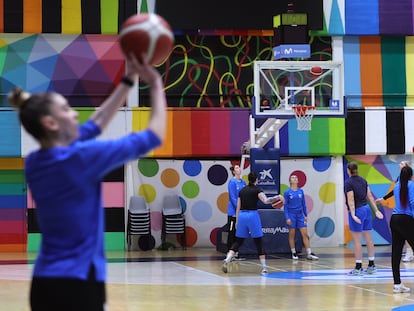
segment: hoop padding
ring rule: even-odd
[[[311,123],[315,109],[315,107],[313,106],[292,106],[292,109],[293,107],[295,113],[295,117],[297,121],[297,130],[303,131],[307,131],[311,130]]]

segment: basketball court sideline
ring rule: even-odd
[[[396,307],[414,307],[414,295],[410,293],[406,294],[392,294],[392,275],[390,263],[391,246],[376,246],[376,263],[378,270],[377,274],[360,276],[347,276],[354,265],[353,249],[345,247],[313,249],[321,259],[317,261],[309,261],[303,258],[294,262],[288,254],[268,255],[267,260],[269,274],[264,276],[260,275],[261,266],[255,256],[249,256],[242,260],[233,262],[227,275],[220,270],[224,255],[212,249],[198,249],[138,252],[108,252],[108,280],[107,284],[108,310],[181,310],[290,310],[295,311],[314,310],[391,310]],[[31,271],[36,254],[32,253],[5,253],[0,258],[0,310],[10,311],[29,310],[28,299]],[[405,285],[413,289],[414,263],[401,263],[402,279]]]

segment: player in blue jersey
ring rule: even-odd
[[[269,204],[277,200],[283,200],[283,197],[279,195],[269,198],[265,194],[262,189],[257,186],[258,179],[255,172],[249,172],[248,179],[249,182],[247,186],[240,190],[238,200],[236,214],[236,237],[235,241],[228,252],[223,264],[222,269],[224,273],[228,273],[228,265],[232,260],[238,251],[240,246],[243,244],[244,240],[250,236],[252,237],[258,252],[260,262],[262,266],[262,274],[266,274],[268,273],[266,265],[265,251],[264,251],[262,239],[263,235],[261,222],[259,212],[258,214],[257,207],[258,201],[260,200],[265,204]]]
[[[374,210],[377,218],[382,219],[383,215],[378,209],[376,205],[370,189],[365,179],[358,175],[358,165],[354,162],[349,162],[347,165],[347,171],[349,178],[345,181],[344,188],[346,203],[348,210],[348,216],[349,226],[354,243],[355,267],[349,274],[352,275],[361,275],[365,272],[369,274],[375,273],[376,269],[374,261],[375,257],[375,252],[374,245],[371,234],[373,222],[371,211],[371,206]],[[364,238],[367,246],[369,264],[366,270],[362,270],[362,237]]]
[[[284,204],[284,210],[286,222],[289,230],[289,245],[291,249],[292,255],[292,260],[298,260],[299,258],[296,251],[295,244],[295,237],[296,229],[300,229],[299,230],[301,234],[303,243],[306,249],[307,255],[306,254],[308,260],[317,260],[319,259],[311,250],[309,237],[307,229],[307,210],[304,191],[298,187],[298,177],[295,175],[291,175],[289,179],[290,187],[285,191],[284,196],[285,203]]]
[[[402,259],[403,262],[410,262],[414,260],[414,253],[412,248],[407,242],[406,244],[406,251],[404,256]],[[394,196],[394,191],[392,190],[385,195],[381,198],[376,199],[375,203],[379,204],[383,204],[383,202]],[[401,161],[399,164],[399,168],[400,172],[403,167],[408,167],[412,168],[410,162],[406,161]],[[395,182],[396,184],[399,180],[398,176]]]
[[[390,225],[392,236],[392,254],[391,259],[394,283],[393,292],[396,293],[405,293],[410,292],[410,288],[401,283],[400,270],[400,261],[402,256],[402,252],[404,244],[407,240],[412,245],[414,245],[414,232],[412,229],[414,226],[414,182],[412,181],[413,173],[412,168],[408,166],[404,166],[401,170],[400,175],[395,185],[394,191],[395,201],[395,206],[390,221]]]
[[[246,182],[241,178],[241,169],[239,165],[235,165],[229,168],[233,176],[230,180],[228,184],[228,193],[229,197],[228,206],[228,220],[227,224],[228,228],[228,235],[227,244],[229,250],[231,246],[235,241],[236,223],[236,215],[237,203],[238,197],[240,190],[246,186]]]
[[[105,223],[101,192],[101,182],[106,174],[118,167],[145,154],[162,143],[165,137],[166,123],[166,100],[161,77],[154,67],[147,63],[140,64],[132,55],[127,62],[126,75],[112,93],[86,122],[79,126],[77,112],[71,108],[66,98],[55,92],[30,94],[17,87],[8,96],[9,103],[19,111],[19,118],[26,131],[34,137],[40,145],[39,150],[30,153],[25,160],[25,175],[35,203],[37,219],[42,236],[40,250],[34,266],[30,294],[30,304],[33,311],[41,310],[104,311],[105,304],[106,261],[104,251],[104,231]],[[152,110],[147,129],[113,140],[94,140],[108,124],[118,110],[124,103],[131,88],[139,76],[143,81],[149,85]]]

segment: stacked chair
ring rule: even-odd
[[[166,238],[167,234],[180,234],[181,238],[180,242],[183,249],[186,249],[186,239],[185,220],[185,216],[182,209],[180,201],[179,196],[175,194],[168,194],[163,198],[162,215],[162,230],[161,237],[162,245],[166,245]]]
[[[127,231],[127,246],[129,251],[131,248],[132,241],[132,236],[136,235],[143,236],[147,236],[149,241],[151,238],[151,226],[150,211],[147,205],[144,197],[140,196],[131,196],[130,198],[128,210]]]

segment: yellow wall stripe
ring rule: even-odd
[[[62,34],[78,34],[82,33],[81,12],[81,0],[62,0]]]
[[[411,37],[405,37],[406,43],[406,62],[405,66],[406,78],[406,94],[408,95],[406,101],[406,106],[410,106],[413,107],[414,105],[414,78],[412,74],[412,70],[414,67],[414,37],[410,36]]]

